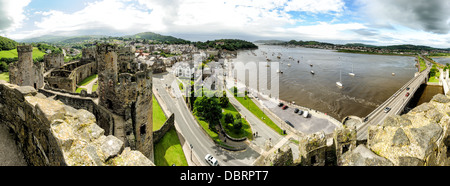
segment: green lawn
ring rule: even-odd
[[[18,57],[18,54],[17,49],[12,49],[14,50],[4,51],[0,51],[0,58],[11,58]],[[33,47],[33,59],[40,57],[43,57],[45,54],[45,52],[40,51],[37,47]]]
[[[154,95],[153,96],[153,131],[159,130],[160,129],[167,119],[164,113],[156,99]]]
[[[96,78],[98,77],[98,74],[93,74],[95,75],[92,75],[88,77],[79,83],[78,86],[84,86],[88,84]]]
[[[0,80],[4,80],[8,82],[9,82],[9,72],[2,72],[4,73],[0,73]]]
[[[154,162],[156,166],[171,166],[174,164],[177,166],[188,166],[186,159],[176,132],[175,129],[170,129],[165,135],[154,147],[154,153],[155,151],[154,158],[155,162]]]
[[[98,81],[97,83],[93,85],[92,90],[92,92],[95,92],[98,88]]]
[[[226,108],[223,108],[223,117],[221,118],[221,122],[224,128],[225,132],[229,135],[234,138],[239,138],[246,137],[250,140],[254,139],[253,138],[252,131],[250,126],[247,121],[243,118],[241,118],[242,123],[242,127],[241,130],[238,131],[231,129],[228,128],[224,118],[225,118],[225,114],[230,113],[236,118],[236,115],[239,114],[239,113],[231,103],[230,102]]]
[[[261,109],[250,99],[249,100],[248,95],[245,100],[244,97],[236,97],[237,100],[246,108],[251,112],[258,118],[271,128],[277,132],[281,135],[284,135],[282,129],[277,126]],[[265,118],[266,119],[261,119],[261,118]]]
[[[77,88],[75,92],[76,93],[81,93],[82,90],[86,90],[87,92],[87,89],[85,88]]]

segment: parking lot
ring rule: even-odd
[[[284,121],[289,121],[293,126],[297,130],[305,134],[310,134],[318,132],[323,131],[327,134],[332,133],[337,126],[331,122],[324,118],[316,117],[314,113],[309,113],[308,119],[297,113],[294,113],[294,107],[288,104],[289,108],[284,110],[280,107],[278,107],[278,103],[268,100],[261,96],[259,96],[259,100],[276,115]],[[316,111],[311,111],[314,112]]]

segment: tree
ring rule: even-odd
[[[226,108],[227,107],[229,103],[229,99],[226,95],[226,91],[223,91],[223,94],[220,98],[219,96],[219,101],[222,108]]]
[[[239,130],[242,128],[242,121],[243,120],[239,119],[236,118],[233,125],[234,129],[238,131]]]
[[[196,99],[194,105],[194,113],[198,116],[203,117],[209,124],[210,129],[214,129],[215,125],[219,122],[218,121],[222,116],[222,109],[217,98],[213,97],[212,97],[203,96]]]
[[[230,123],[234,123],[235,118],[234,117],[232,113],[227,113],[226,115],[225,113],[225,117],[224,120],[226,124]]]

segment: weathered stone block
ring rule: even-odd
[[[110,135],[106,137],[103,142],[102,142],[100,147],[106,160],[107,160],[120,154],[122,151],[124,147],[123,144],[123,142],[117,138],[111,135]]]

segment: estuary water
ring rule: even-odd
[[[238,52],[238,57],[232,61],[245,63],[252,62],[267,62],[267,58],[274,62],[279,62],[279,70],[284,73],[277,73],[279,80],[279,98],[284,101],[294,102],[298,105],[320,111],[329,115],[341,121],[345,117],[351,115],[362,117],[366,116],[386,100],[412,78],[417,70],[414,57],[394,56],[373,55],[342,53],[331,50],[303,48],[300,47],[292,48],[281,46],[259,45],[259,49],[255,50],[247,50]],[[338,87],[335,83],[341,80],[343,87]],[[257,80],[263,83],[268,81],[264,77]],[[249,85],[248,74],[246,80],[240,80]],[[348,75],[353,71],[355,76]],[[314,76],[311,72],[311,69],[315,72]],[[258,87],[251,87],[257,90]],[[261,93],[265,90],[259,90]]]

